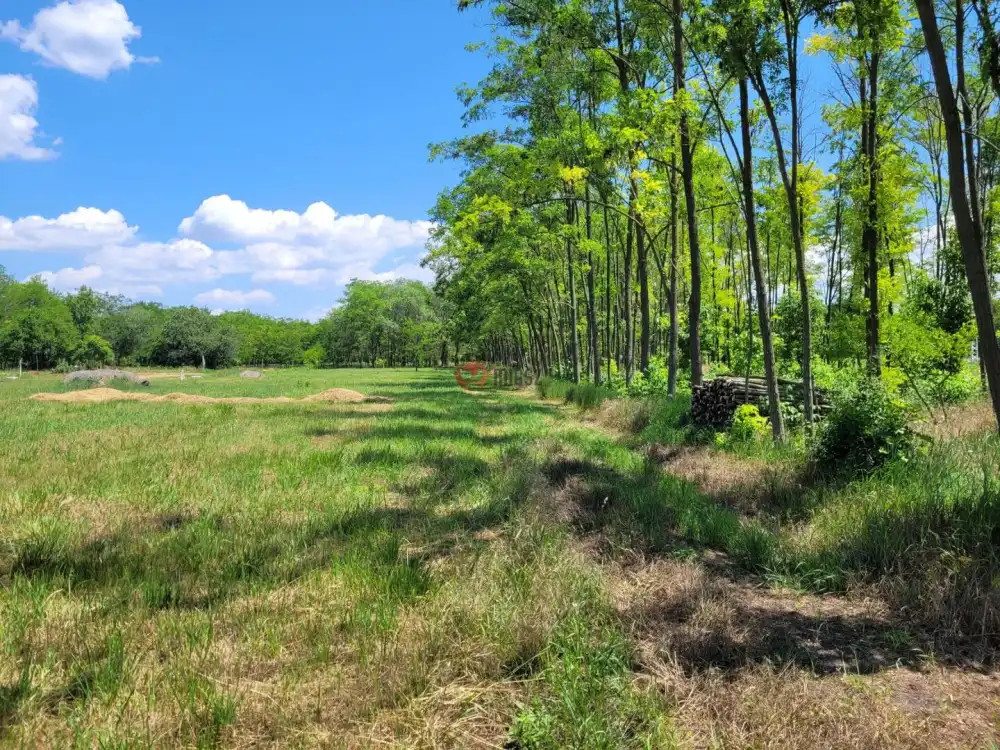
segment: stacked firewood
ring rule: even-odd
[[[739,377],[732,376],[715,378],[693,389],[691,413],[692,422],[696,425],[721,430],[729,426],[738,407],[745,404],[755,404],[763,415],[768,414],[768,394],[766,380],[762,377]],[[803,407],[802,382],[780,379],[778,385],[779,399],[792,410],[801,412]],[[830,404],[827,395],[818,389],[814,389],[814,413],[821,417],[829,411]]]

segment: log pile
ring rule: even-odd
[[[768,396],[766,380],[762,377],[743,377],[730,376],[715,378],[693,389],[691,413],[692,421],[695,425],[720,430],[728,428],[738,407],[745,404],[756,405],[762,415],[768,414]],[[801,412],[803,403],[802,383],[798,381],[778,379],[779,399],[793,410]],[[830,406],[828,395],[818,389],[814,389],[814,412],[818,418],[828,413]]]

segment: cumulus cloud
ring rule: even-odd
[[[274,295],[265,290],[257,289],[249,291],[229,290],[217,288],[210,291],[199,294],[195,297],[195,303],[201,305],[214,305],[218,309],[240,309],[254,305],[271,304],[275,301]]]
[[[120,212],[112,210],[106,212],[96,208],[82,207],[53,219],[49,219],[38,216],[30,216],[14,220],[0,216],[0,250],[38,251],[74,251],[100,248],[108,245],[129,242],[137,231],[137,227],[130,227]]]
[[[140,58],[132,54],[128,45],[141,36],[141,29],[131,22],[124,6],[116,0],[64,0],[55,5],[38,11],[28,28],[15,19],[0,25],[0,36],[18,44],[22,50],[36,54],[49,64],[95,79],[105,79],[115,70],[129,68],[134,62],[155,62],[156,58]]]
[[[108,276],[99,265],[91,265],[80,268],[67,267],[56,271],[45,271],[35,274],[31,277],[40,279],[53,289],[60,291],[72,292],[85,285],[99,291],[117,294],[137,295],[143,297],[158,297],[163,295],[163,291],[159,286],[151,284],[135,284],[121,283]]]
[[[0,159],[44,160],[54,158],[57,152],[35,144],[38,134],[38,123],[34,116],[38,103],[38,91],[34,81],[26,77],[15,75],[0,75]]]
[[[294,211],[251,208],[243,201],[235,200],[227,195],[217,195],[203,201],[194,214],[180,222],[179,230],[182,235],[208,241],[245,243],[260,252],[282,257],[297,265],[316,260],[337,260],[359,255],[370,258],[376,255],[380,258],[393,250],[424,244],[433,226],[432,222],[399,220],[381,215],[340,215],[324,202],[313,203],[301,214]]]
[[[75,290],[82,286],[91,286],[102,278],[102,270],[100,266],[91,265],[81,268],[65,268],[55,272],[45,271],[35,275],[51,287],[61,291]]]
[[[354,279],[381,280],[408,278],[430,281],[432,276],[397,251],[423,246],[432,225],[426,221],[405,221],[383,216],[341,216],[325,204],[315,203],[304,212],[252,208],[227,196],[217,196],[204,201],[194,215],[180,223],[180,237],[161,242],[140,240],[138,227],[130,226],[121,212],[84,207],[52,219],[36,216],[14,219],[0,218],[0,251],[71,253],[83,259],[79,266],[45,272],[44,278],[59,288],[71,288],[85,284],[99,290],[134,295],[159,294],[162,288],[173,284],[202,284],[233,276],[247,276],[254,285],[278,284],[333,288]],[[232,292],[219,288],[200,296],[199,303],[230,308],[272,302],[275,297],[263,288],[247,292]],[[392,270],[379,272],[374,269],[387,266],[390,261],[397,265]]]

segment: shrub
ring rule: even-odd
[[[768,431],[768,419],[759,413],[758,407],[752,404],[744,404],[737,408],[729,432],[730,439],[737,442],[751,442],[766,436]]]
[[[327,354],[325,349],[320,345],[316,345],[303,352],[303,363],[306,367],[315,369],[320,367],[326,359]]]
[[[813,462],[822,471],[843,471],[851,473],[869,473],[891,460],[907,457],[913,450],[913,436],[907,425],[907,415],[901,403],[891,398],[881,381],[874,378],[864,378],[855,385],[847,389],[835,400],[833,409],[822,428],[813,452]]]

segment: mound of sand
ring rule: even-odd
[[[169,402],[181,404],[257,404],[261,403],[282,404],[310,402],[341,403],[359,403],[370,402],[385,403],[389,400],[375,397],[369,398],[358,392],[348,389],[334,388],[299,399],[284,397],[255,398],[251,397],[211,397],[191,394],[175,393],[160,395],[122,391],[115,389],[103,387],[64,393],[36,393],[30,398],[41,401],[69,403],[104,403],[116,401]]]
[[[149,382],[148,378],[127,371],[116,369],[96,369],[94,370],[83,370],[71,372],[65,376],[64,383],[81,382],[105,382],[111,380],[126,380],[144,386],[148,386]]]
[[[333,388],[306,397],[302,400],[308,401],[359,403],[365,401],[366,397],[362,394],[352,390],[340,388]]]

